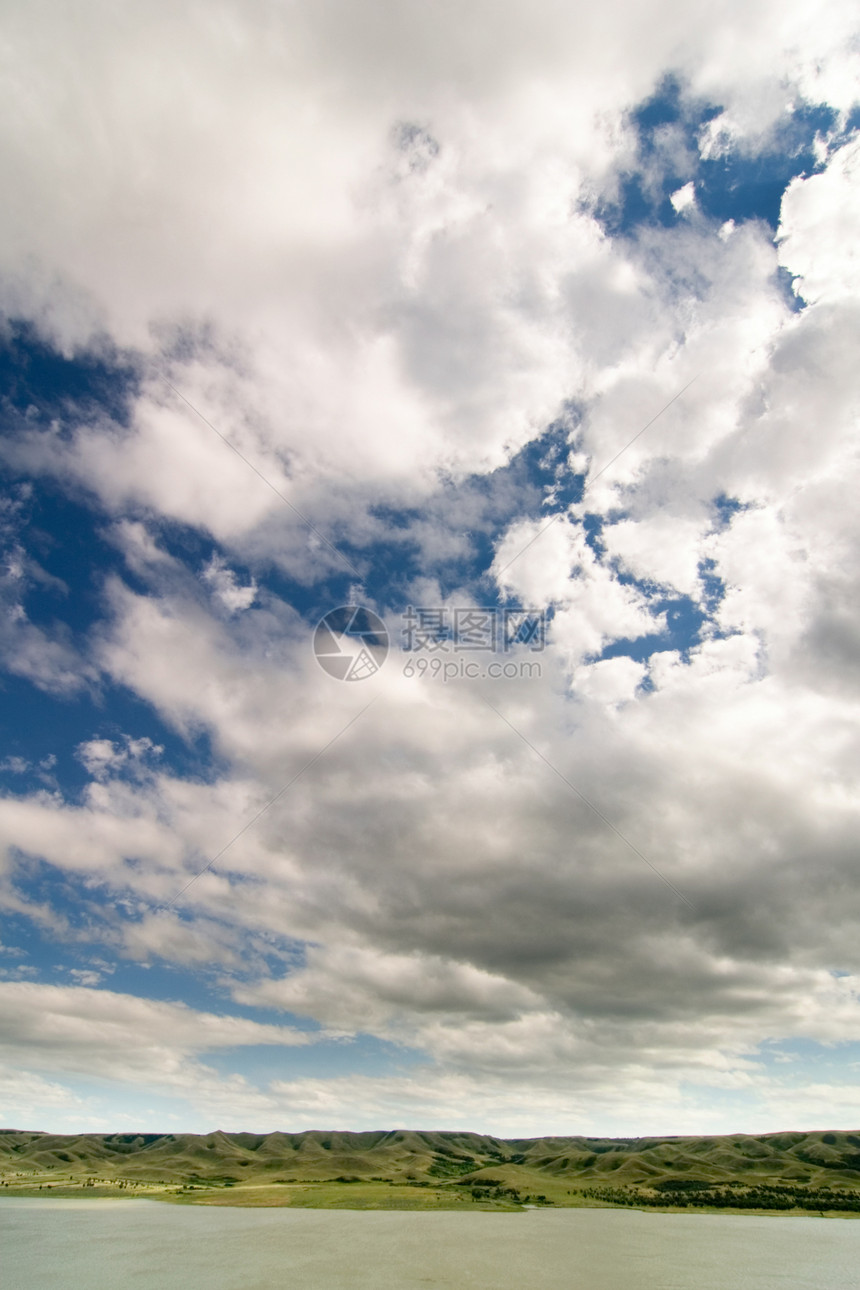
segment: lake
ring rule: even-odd
[[[834,1219],[655,1213],[623,1210],[544,1210],[521,1213],[380,1212],[182,1207],[148,1201],[37,1200],[6,1198],[0,1199],[0,1265],[3,1290],[113,1290],[117,1287],[162,1290],[696,1290],[746,1290],[777,1286],[790,1290],[856,1290],[860,1265],[860,1222]]]

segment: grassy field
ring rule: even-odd
[[[126,1134],[64,1136],[0,1129],[0,1196],[152,1198],[177,1204],[318,1208],[378,1209],[515,1210],[527,1206],[621,1206],[647,1209],[831,1214],[849,1217],[860,1213],[860,1135],[844,1131],[717,1137],[673,1137],[633,1139],[548,1138],[508,1140],[463,1133],[394,1131],[358,1134],[313,1132],[297,1134]]]

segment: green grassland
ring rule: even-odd
[[[409,1131],[270,1133],[59,1135],[0,1129],[0,1196],[148,1197],[180,1204],[371,1209],[513,1210],[527,1206],[618,1206],[681,1211],[698,1210],[860,1215],[860,1133],[842,1131],[794,1132],[749,1136],[612,1139],[561,1137],[508,1140],[470,1133]]]

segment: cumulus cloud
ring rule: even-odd
[[[692,181],[683,186],[671,195],[671,202],[674,209],[679,213],[688,210],[695,205],[695,187]]]
[[[858,250],[857,226],[860,209],[857,196],[860,167],[860,141],[854,140],[836,151],[820,174],[793,180],[785,193],[781,210],[780,259],[798,278],[796,290],[810,301],[856,300],[860,284],[860,254]]]
[[[623,112],[672,66],[740,111],[752,105],[759,125],[785,108],[785,89],[809,66],[836,68],[844,63],[847,10],[832,3],[825,19],[808,25],[802,7],[761,2],[745,13],[742,43],[732,14],[693,15],[671,3],[611,6],[597,14],[544,5],[475,11],[469,22],[428,21],[420,6],[377,1],[356,25],[340,6],[260,4],[229,12],[240,38],[231,43],[223,26],[180,6],[131,7],[119,15],[95,2],[73,23],[53,5],[50,21],[11,23],[7,93],[17,95],[16,65],[27,68],[37,87],[27,114],[9,112],[6,157],[17,199],[3,212],[11,275],[20,283],[22,261],[33,265],[33,319],[66,344],[84,344],[98,325],[120,343],[137,343],[156,360],[136,402],[132,427],[82,427],[71,446],[50,443],[50,467],[72,471],[113,508],[136,501],[232,540],[262,524],[283,528],[284,508],[164,382],[165,373],[184,397],[310,518],[347,524],[363,493],[424,496],[438,473],[500,465],[511,445],[525,443],[585,383],[597,345],[603,367],[622,361],[626,342],[655,324],[654,303],[636,296],[637,267],[607,245],[591,217],[575,211],[584,191],[599,186],[627,147]],[[67,83],[62,114],[56,97],[70,50],[86,71],[87,96]],[[48,320],[38,273],[59,277],[67,292],[47,293],[58,316]],[[92,300],[90,314],[66,303],[72,289]],[[104,138],[92,123],[93,103],[111,127]],[[191,65],[167,50],[194,49]],[[11,304],[27,313],[19,284]],[[388,32],[378,46],[367,33]]]
[[[172,1108],[167,1114],[222,1119],[247,1114],[262,1120],[278,1112],[278,1100],[237,1074],[222,1075],[202,1058],[226,1049],[234,1053],[249,1045],[291,1049],[313,1042],[314,1035],[287,1026],[262,1024],[241,1018],[203,1012],[180,1004],[85,987],[0,981],[0,1025],[4,1039],[4,1062],[0,1069],[0,1107],[7,1122],[21,1118],[32,1123],[46,1116],[67,1131],[115,1131],[116,1119],[139,1130],[142,1116],[149,1123],[153,1116],[152,1102]],[[119,1090],[116,1108],[112,1103],[110,1089]],[[135,1098],[146,1098],[135,1114]]]
[[[849,6],[757,3],[696,13],[665,0],[637,6],[472,5],[468,14],[411,3],[229,3],[204,16],[186,5],[109,6],[93,0],[73,20],[53,2],[18,12],[8,23],[2,153],[12,195],[0,214],[0,305],[65,354],[131,364],[126,413],[70,407],[18,415],[3,460],[96,510],[101,535],[124,562],[100,574],[96,622],[77,634],[28,614],[29,595],[49,577],[22,537],[23,493],[0,516],[7,549],[0,648],[8,672],[54,694],[133,695],[182,747],[212,750],[204,772],[189,774],[151,735],[82,733],[75,743],[87,783],[0,798],[3,904],[65,945],[97,945],[117,959],[207,974],[237,1007],[278,1010],[419,1053],[421,1069],[377,1079],[306,1077],[257,1084],[204,1067],[200,1054],[237,1047],[304,1043],[303,1031],[106,991],[86,966],[71,987],[15,982],[0,986],[11,1055],[25,1069],[198,1094],[212,1114],[232,1105],[262,1126],[431,1120],[514,1129],[594,1126],[602,1115],[641,1131],[697,1128],[708,1105],[690,1086],[746,1090],[757,1115],[784,1117],[761,1047],[777,1039],[860,1040],[855,862],[858,653],[856,142],[840,137],[852,102]],[[314,661],[309,625],[348,575],[354,597],[395,619],[405,602],[479,605],[481,595],[551,611],[550,641],[528,678],[449,683],[408,675],[396,631],[384,669],[359,687],[336,683]],[[688,176],[702,159],[755,158],[825,90],[837,123],[816,142],[819,169],[788,184],[777,238],[762,220],[709,218]],[[645,166],[630,113],[671,72],[686,103],[722,107],[694,133],[668,122]],[[636,163],[647,198],[672,174],[667,217],[613,236],[601,213],[621,192]],[[552,425],[559,454],[541,487],[513,467]],[[789,1088],[784,1106],[810,1105]]]
[[[82,743],[76,751],[77,757],[94,779],[101,780],[116,774],[122,770],[139,769],[146,758],[156,758],[165,750],[146,737],[135,739],[127,735],[120,742],[107,739],[94,739]]]
[[[5,982],[0,984],[0,1006],[7,1059],[58,1072],[94,1075],[127,1081],[142,1077],[167,1082],[183,1074],[182,1064],[215,1050],[250,1044],[299,1046],[310,1041],[307,1034],[288,1027],[265,1025],[236,1017],[222,1016],[196,1011],[182,1004],[151,1000],[100,989]]]
[[[0,763],[0,769],[11,772],[15,774],[25,774],[30,768],[30,763],[24,758],[17,756],[11,756],[3,759],[2,763]]]
[[[257,594],[257,586],[253,581],[244,587],[240,584],[234,571],[226,566],[218,556],[214,556],[203,570],[201,575],[204,582],[212,588],[213,593],[229,613],[236,613],[248,608],[253,604]]]

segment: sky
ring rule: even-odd
[[[0,399],[0,1124],[62,1132],[411,1128],[476,1130],[505,1136],[754,1133],[860,1125],[860,539],[857,351],[860,338],[860,35],[851,3],[526,0],[216,0],[35,2],[0,9]]]

